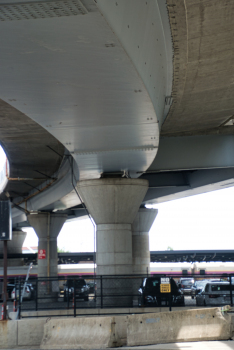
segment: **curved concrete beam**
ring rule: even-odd
[[[34,188],[37,188],[57,171],[61,163],[64,152],[64,146],[47,131],[27,116],[9,104],[2,100],[0,100],[0,122],[1,126],[0,131],[0,142],[7,156],[10,166],[10,178],[30,178],[34,180],[9,181],[4,191],[0,196],[1,199],[6,199],[5,192],[8,192],[9,196],[13,199],[20,196],[27,196],[30,191]]]

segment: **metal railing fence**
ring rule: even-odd
[[[44,278],[29,278],[26,285],[22,304],[20,301],[23,290],[24,279],[17,277],[13,279],[8,279],[8,305],[11,306],[13,301],[17,301],[19,312],[28,311],[53,310],[72,310],[75,318],[78,309],[92,309],[144,307],[166,307],[170,310],[173,308],[186,306],[191,307],[217,306],[222,305],[233,305],[234,283],[234,272],[233,274],[191,275],[186,276],[182,274],[172,275],[168,274],[142,275],[108,276],[96,276],[92,275],[82,276],[71,276]],[[0,278],[0,296],[3,281]],[[195,283],[191,288],[189,283],[193,279]]]

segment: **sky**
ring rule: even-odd
[[[234,215],[233,211],[234,193],[234,187],[229,188],[189,197],[159,204],[153,207],[158,209],[158,214],[154,222],[150,231],[150,251],[161,250],[167,250],[169,246],[174,250],[233,249],[234,245]],[[92,252],[94,249],[94,232],[93,225],[87,217],[82,219],[76,220],[65,223],[58,237],[58,247],[70,252]],[[28,236],[25,241],[25,245],[37,245],[37,237],[33,230],[27,228]]]
[[[167,250],[169,246],[174,250],[233,249],[234,245],[234,215],[233,211],[234,195],[234,186],[229,188],[175,200],[155,205],[152,206],[158,209],[158,214],[152,226],[149,234],[151,251],[160,250]],[[94,251],[94,228],[89,218],[85,217],[80,219],[71,221],[65,223],[58,237],[58,247],[66,251],[77,252],[90,252]],[[23,246],[37,246],[38,242],[37,236],[32,228],[23,228],[28,233]],[[5,155],[0,146],[0,169],[5,165]]]

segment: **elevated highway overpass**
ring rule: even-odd
[[[0,140],[9,160],[10,168],[7,185],[1,194],[1,199],[10,198],[12,204],[13,224],[18,227],[28,220],[39,236],[39,248],[50,252],[50,274],[56,273],[56,238],[67,217],[75,217],[89,213],[97,225],[97,261],[99,274],[110,274],[144,272],[149,262],[148,238],[147,233],[157,213],[153,210],[137,209],[147,203],[157,203],[227,187],[234,184],[233,156],[234,136],[233,118],[234,114],[233,96],[234,82],[233,54],[233,19],[234,5],[232,1],[150,0],[23,0],[0,0],[1,52],[0,117],[1,122]],[[42,275],[47,273],[47,262],[40,262]]]

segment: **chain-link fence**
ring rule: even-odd
[[[66,310],[73,309],[75,317],[77,309],[114,308],[151,307],[167,307],[168,309],[185,306],[190,307],[221,306],[233,303],[234,285],[234,274],[202,276],[200,275],[190,275],[186,276],[182,275],[153,275],[99,276],[84,276],[82,277],[74,276],[43,278],[31,278],[25,283],[22,278],[15,278],[8,281],[8,306],[14,301],[17,301],[20,312],[24,311],[55,310]],[[2,282],[0,279],[0,291],[1,293]]]

